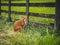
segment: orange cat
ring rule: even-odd
[[[14,22],[14,31],[18,31],[23,29],[25,24],[27,24],[27,16],[22,16],[22,18],[21,19]]]

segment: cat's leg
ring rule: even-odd
[[[20,26],[16,26],[14,29],[15,32],[17,32],[21,30],[23,28]]]

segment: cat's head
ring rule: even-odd
[[[27,24],[27,18],[28,20],[27,16],[22,16],[23,21],[24,19],[25,24]]]
[[[27,16],[22,16],[22,19],[27,19]]]

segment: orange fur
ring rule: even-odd
[[[28,19],[27,18],[27,16],[22,16],[22,18],[21,19],[14,22],[14,31],[18,31],[24,28],[25,22],[24,20]]]

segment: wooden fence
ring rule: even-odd
[[[60,5],[59,7],[60,1],[58,0],[56,0],[56,3],[51,3],[53,2],[47,3],[29,3],[29,0],[26,0],[26,3],[11,3],[11,0],[8,0],[9,3],[8,4],[6,3],[1,3],[1,0],[0,1],[0,14],[1,16],[1,12],[4,12],[8,13],[8,20],[11,21],[11,13],[18,14],[27,15],[28,17],[28,23],[29,21],[29,16],[44,17],[45,18],[54,18],[56,22],[55,21],[55,25],[56,29],[60,30],[60,14],[59,16],[60,12],[59,14],[60,10]],[[45,14],[33,13],[29,12],[29,7],[56,7],[56,14]],[[26,12],[23,12],[11,11],[11,6],[26,6]],[[45,24],[41,24],[37,22],[36,21],[35,24],[46,26],[54,27],[54,24],[52,23],[49,25]],[[9,7],[8,10],[9,11],[5,10],[1,10],[1,6],[8,6]],[[33,22],[31,22],[33,23],[35,22]],[[58,22],[59,22],[59,23],[58,24]]]
[[[26,3],[11,3],[11,0],[8,1],[8,3],[1,3],[1,6],[8,6],[9,8],[8,8],[8,11],[7,10],[1,10],[1,12],[5,12],[8,13],[8,21],[13,21],[11,20],[11,13],[14,13],[15,14],[27,15],[28,16],[28,22],[29,22],[29,16],[44,17],[44,18],[55,18],[55,14],[39,14],[39,13],[31,13],[31,12],[29,12],[29,7],[55,7],[56,6],[55,3],[29,3],[29,0],[26,0]],[[11,6],[26,6],[26,12],[17,12],[17,11],[11,11]],[[37,22],[32,22],[32,23],[35,23],[36,25],[49,26],[47,24],[42,24]],[[52,26],[52,24],[50,25],[50,27],[54,27],[54,26]],[[54,25],[54,24],[53,25]]]

